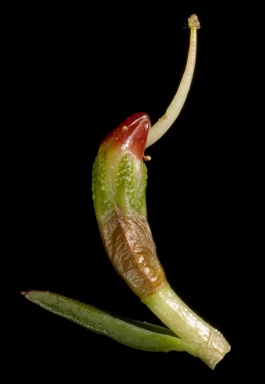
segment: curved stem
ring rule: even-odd
[[[214,369],[216,365],[230,350],[230,345],[221,333],[206,322],[186,305],[172,289],[167,282],[162,289],[142,300],[154,314],[180,338],[189,345],[192,355],[199,357],[203,361],[212,369]]]
[[[190,43],[187,61],[185,70],[183,75],[178,89],[171,103],[165,113],[152,127],[149,131],[148,137],[147,139],[146,148],[150,146],[160,139],[172,125],[177,118],[183,106],[188,95],[192,80],[194,72],[196,60],[197,42],[197,30],[201,27],[197,16],[193,14],[188,20],[188,25],[190,29]]]

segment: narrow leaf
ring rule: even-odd
[[[184,351],[189,352],[189,345],[178,338],[168,329],[164,327],[144,322],[137,321],[125,318],[117,317],[95,307],[61,295],[51,292],[31,290],[22,293],[27,299],[47,310],[53,313],[69,320],[91,331],[111,338],[120,343],[137,349],[153,352]]]

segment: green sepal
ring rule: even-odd
[[[146,197],[147,175],[147,166],[133,155],[127,152],[117,160],[114,162],[109,158],[109,154],[105,152],[99,152],[94,162],[92,176],[92,190],[95,212],[98,220],[103,214],[107,213],[116,206],[120,209],[121,212],[127,213],[134,209],[140,214],[146,216]]]
[[[97,155],[93,165],[92,178],[92,197],[93,199],[95,212],[97,219],[105,212],[109,210],[112,206],[113,202],[113,198],[112,194],[111,187],[107,173],[106,158],[106,152],[102,152]]]

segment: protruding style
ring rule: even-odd
[[[197,44],[197,31],[200,27],[200,23],[197,16],[193,13],[188,20],[188,25],[190,29],[190,43],[187,61],[185,70],[182,77],[180,84],[176,93],[171,103],[165,113],[152,127],[149,132],[147,141],[146,148],[150,146],[160,139],[163,136],[176,120],[180,113],[188,95],[192,81],[195,67],[196,60]]]

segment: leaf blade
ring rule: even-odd
[[[56,293],[51,292],[31,290],[22,293],[28,300],[53,313],[85,328],[96,333],[106,336],[120,343],[132,348],[153,352],[185,351],[189,352],[189,348],[188,344],[178,338],[168,329],[164,327],[144,322],[118,317],[92,306],[64,296]]]

